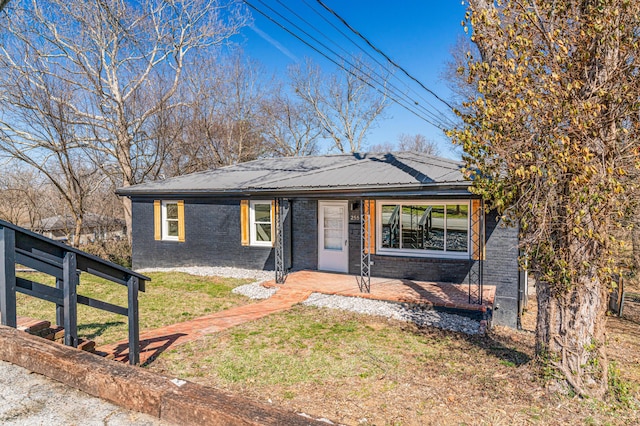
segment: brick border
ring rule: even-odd
[[[182,425],[214,424],[219,425],[320,425],[324,423],[211,388],[188,382],[181,386],[174,385],[169,378],[152,373],[141,368],[114,362],[86,352],[36,337],[9,327],[0,326],[0,359],[20,366],[125,408],[151,415],[166,421]]]

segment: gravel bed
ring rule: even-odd
[[[177,267],[175,268],[148,268],[137,270],[138,273],[155,272],[170,272],[172,271],[188,273],[193,275],[206,276],[217,276],[242,279],[253,279],[257,282],[265,282],[275,280],[275,272],[271,271],[257,270],[228,267]]]
[[[247,279],[252,279],[256,280],[252,283],[235,287],[231,292],[243,295],[252,299],[266,299],[272,296],[278,290],[275,288],[265,288],[260,283],[271,281],[275,278],[273,271],[256,270],[227,267],[178,267],[176,268],[147,268],[136,271],[141,273],[150,272],[169,272],[174,271],[188,273],[193,275],[206,276],[217,276],[230,278]]]
[[[388,302],[354,297],[350,297],[334,295],[327,295],[319,293],[313,293],[303,304],[311,306],[346,310],[364,314],[382,316],[403,321],[412,322],[419,326],[430,326],[470,334],[478,334],[480,331],[480,322],[463,316],[430,310],[425,310],[417,308],[410,308],[397,303]]]
[[[234,288],[232,291],[234,293],[243,295],[252,299],[266,299],[272,296],[277,290],[277,288],[267,288],[263,287],[260,283],[251,283]]]

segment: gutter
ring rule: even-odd
[[[443,185],[433,185],[413,187],[397,186],[383,188],[379,187],[370,187],[347,189],[328,188],[322,189],[287,188],[281,189],[249,189],[211,190],[187,190],[133,191],[123,188],[116,190],[116,195],[134,198],[171,197],[210,198],[249,197],[253,196],[266,197],[305,197],[310,198],[333,197],[351,198],[382,197],[391,195],[405,197],[430,195],[435,196],[449,197],[453,195],[469,197],[473,195],[468,189],[470,185],[468,181]]]

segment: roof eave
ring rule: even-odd
[[[129,190],[122,188],[116,191],[117,195],[137,198],[162,197],[210,197],[215,198],[253,196],[294,197],[346,196],[353,197],[367,197],[395,195],[419,195],[427,193],[443,196],[452,195],[472,195],[468,189],[470,182],[466,181],[456,181],[454,182],[440,182],[428,184],[383,186],[350,187],[300,188],[252,188],[221,190],[215,190],[203,189],[152,191]]]

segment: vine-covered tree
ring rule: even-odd
[[[466,70],[469,80],[477,85],[477,95],[467,103],[462,125],[450,132],[454,140],[463,146],[468,170],[475,191],[488,199],[509,220],[520,225],[522,247],[537,282],[538,311],[536,348],[538,358],[564,383],[583,396],[601,397],[606,393],[608,372],[604,334],[607,294],[616,262],[615,253],[619,243],[610,231],[619,221],[632,194],[631,181],[625,177],[640,161],[638,141],[640,134],[640,2],[629,0],[533,0],[494,2],[486,0],[471,0],[467,18],[472,30],[472,39],[479,49],[480,57],[471,56]]]

